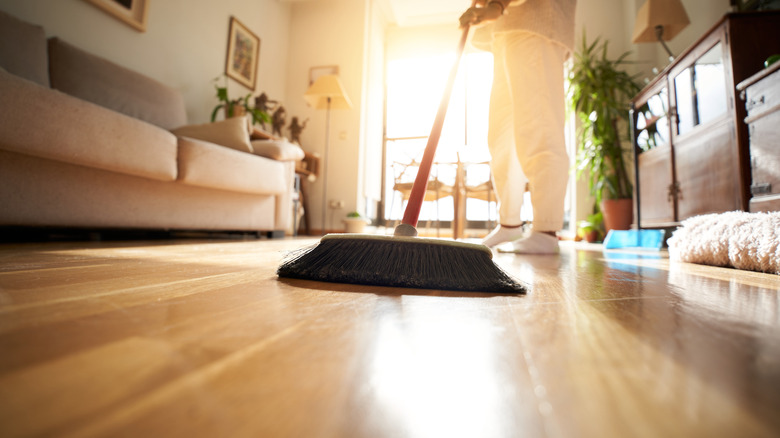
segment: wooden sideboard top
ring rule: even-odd
[[[754,75],[741,82],[737,86],[738,91],[744,91],[748,87],[773,73],[779,69],[780,69],[780,60],[767,67],[763,69]]]

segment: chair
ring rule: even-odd
[[[403,211],[409,199],[420,164],[415,159],[410,162],[394,162],[392,166],[394,178],[393,188],[394,192],[398,192],[401,197],[401,210]],[[440,233],[440,225],[438,205],[439,200],[453,195],[454,191],[454,186],[446,183],[439,179],[438,174],[438,168],[441,164],[434,164],[431,173],[423,202],[436,202],[437,238]],[[392,214],[396,196],[392,197],[390,211],[392,216]],[[430,218],[426,222],[426,228],[430,228]]]
[[[464,195],[466,199],[478,199],[486,202],[488,211],[486,225],[488,231],[494,227],[494,222],[491,216],[491,203],[497,203],[497,199],[494,188],[492,179],[492,175],[490,171],[489,162],[482,162],[478,163],[469,163],[464,166]],[[487,177],[470,177],[469,170],[474,170],[475,166],[482,166],[487,167]]]

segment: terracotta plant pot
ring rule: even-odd
[[[357,217],[359,218],[345,218],[343,221],[345,225],[347,233],[363,233],[367,223],[365,219]]]
[[[602,201],[601,206],[605,230],[607,232],[612,229],[619,230],[627,230],[631,228],[633,217],[633,202],[631,198],[625,199],[611,199]]]
[[[594,243],[598,241],[599,239],[599,231],[597,230],[588,230],[590,231],[583,232],[583,240],[584,240],[589,243]]]
[[[225,119],[232,117],[242,117],[246,115],[246,110],[242,105],[233,103],[235,104],[230,104],[230,107],[232,107],[232,116],[229,116],[230,112],[228,108],[228,105],[224,105],[223,108]]]

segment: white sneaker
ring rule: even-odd
[[[514,227],[504,227],[499,225],[491,231],[482,241],[483,245],[490,247],[493,247],[502,243],[509,242],[519,239],[524,236],[524,230],[522,226]]]
[[[542,232],[533,232],[527,237],[516,240],[511,243],[511,247],[499,248],[499,252],[503,252],[523,254],[555,254],[559,253],[558,238]]]

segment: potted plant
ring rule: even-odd
[[[217,99],[219,102],[212,111],[211,117],[211,121],[214,122],[220,109],[224,109],[225,118],[243,116],[246,114],[250,114],[252,118],[252,124],[270,123],[271,119],[267,113],[261,109],[252,107],[250,103],[251,93],[237,99],[232,100],[228,97],[227,82],[227,75],[222,75],[225,79],[225,86],[219,86],[218,82],[220,77],[214,78]]]
[[[635,78],[622,70],[629,52],[623,54],[615,60],[610,60],[607,55],[608,42],[603,42],[598,38],[589,44],[583,34],[582,47],[574,55],[573,65],[569,74],[569,103],[580,122],[577,132],[577,178],[587,175],[589,189],[596,202],[596,207],[602,211],[606,230],[630,228],[633,214],[632,196],[633,192],[632,179],[629,175],[627,163],[631,148],[625,147],[623,141],[628,139],[628,102],[641,88]],[[625,128],[625,134],[621,135],[621,123]],[[615,218],[616,210],[623,218]]]
[[[354,211],[349,213],[343,221],[346,227],[346,233],[362,233],[364,230],[366,225],[369,221],[364,218],[358,212]]]
[[[576,240],[584,240],[590,243],[598,242],[602,240],[602,228],[603,224],[602,213],[603,212],[599,211],[588,216],[586,220],[580,221],[578,223],[577,236]]]

